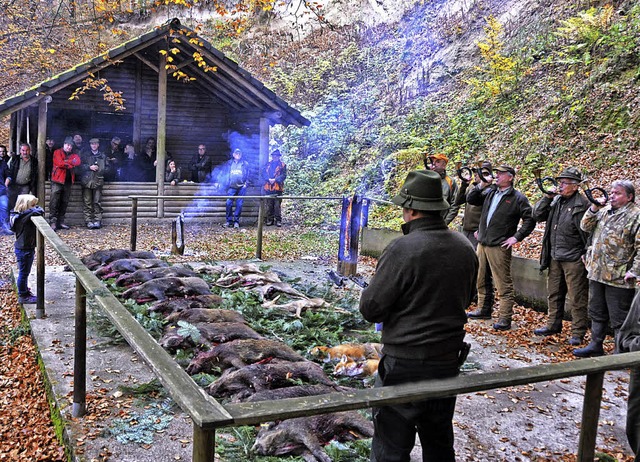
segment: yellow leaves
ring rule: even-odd
[[[51,54],[55,54],[56,52],[56,50],[52,48],[48,49],[47,52]]]
[[[69,100],[79,100],[81,95],[83,95],[89,90],[97,90],[103,93],[103,98],[109,105],[113,107],[115,111],[121,111],[127,109],[124,105],[125,100],[122,95],[122,92],[113,91],[113,90],[108,84],[107,78],[98,78],[96,79],[94,74],[90,73],[88,77],[82,81],[83,85],[84,86],[76,88],[69,98]]]
[[[167,55],[167,51],[165,50],[159,50],[159,52],[161,55],[165,55],[165,56]]]

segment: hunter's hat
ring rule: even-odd
[[[91,138],[89,141],[90,144],[95,143],[99,144],[100,142],[101,141],[97,138]]]
[[[569,179],[574,180],[579,182],[582,181],[582,175],[580,171],[576,168],[574,167],[567,167],[555,178],[558,179]]]
[[[409,172],[405,181],[398,194],[392,200],[393,203],[402,207],[422,211],[439,211],[448,209],[450,206],[446,200],[444,200],[442,192],[442,181],[440,175],[434,171],[428,170],[417,170]]]
[[[510,166],[506,165],[503,164],[495,168],[496,171],[501,172],[507,172],[514,176],[516,175],[516,172],[514,168]]]
[[[279,150],[277,149],[275,150],[271,153],[272,158],[274,156],[281,157],[281,154]]]
[[[73,139],[72,137],[66,137],[64,141],[64,145],[65,144],[73,145],[74,144]]]

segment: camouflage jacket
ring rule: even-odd
[[[631,202],[616,210],[612,210],[610,204],[594,213],[589,208],[582,219],[580,226],[583,231],[592,233],[592,241],[585,256],[585,261],[589,279],[594,281],[621,288],[635,288],[635,281],[625,282],[624,277],[627,270],[640,275],[640,220],[640,207]]]

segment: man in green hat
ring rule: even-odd
[[[582,343],[588,327],[587,307],[589,290],[586,270],[582,258],[586,252],[588,234],[580,229],[580,223],[589,205],[589,201],[579,191],[579,184],[582,180],[582,173],[576,167],[567,167],[556,178],[558,190],[546,195],[533,207],[533,217],[538,222],[546,222],[540,260],[541,270],[549,269],[547,284],[548,288],[548,319],[546,325],[534,330],[534,334],[544,336],[560,333],[565,309],[570,313],[572,321],[572,335],[568,344],[576,346]]]
[[[398,195],[392,199],[394,203],[403,207],[403,236],[390,243],[380,257],[375,274],[362,294],[359,309],[365,319],[371,322],[382,323],[382,341],[384,345],[375,386],[380,387],[430,379],[456,376],[468,352],[468,345],[464,343],[466,316],[465,310],[473,298],[479,262],[472,246],[463,235],[447,228],[441,212],[450,208],[443,198],[440,175],[433,171],[410,171]],[[373,410],[374,431],[371,460],[379,462],[391,460],[409,460],[417,430],[421,441],[424,460],[455,461],[452,421],[456,397],[380,407]]]

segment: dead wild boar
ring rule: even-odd
[[[343,412],[290,419],[279,423],[272,423],[260,430],[251,451],[259,455],[281,456],[287,454],[302,456],[306,462],[331,462],[331,458],[322,450],[322,446],[333,440],[344,441],[356,439],[356,434],[361,437],[373,437],[373,425],[356,411]]]
[[[107,279],[135,272],[141,269],[168,267],[169,265],[166,261],[159,259],[150,259],[127,258],[115,260],[99,268],[95,272],[96,276],[102,279]]]
[[[331,387],[337,387],[324,372],[322,367],[310,361],[298,362],[283,361],[253,364],[233,371],[227,371],[209,386],[207,390],[210,395],[217,398],[233,397],[237,400],[244,400],[254,393],[269,389],[276,389],[294,385],[296,381],[302,380],[307,383],[317,383]]]
[[[244,402],[252,402],[278,400],[289,398],[311,396],[326,394],[339,391],[335,387],[319,384],[314,384],[312,385],[299,385],[282,388],[265,390],[255,393],[247,398]]]
[[[152,268],[145,268],[137,270],[133,272],[120,275],[116,280],[115,284],[118,286],[130,287],[136,285],[146,282],[152,279],[163,277],[197,277],[197,273],[190,269],[183,266],[166,266],[168,267]]]
[[[193,324],[199,331],[201,338],[201,344],[223,343],[238,339],[259,339],[263,337],[244,323],[231,322],[209,323],[199,323]],[[179,332],[181,328],[175,325],[171,325],[165,328],[163,337],[157,342],[166,349],[173,350],[180,348],[185,349],[197,346],[190,337],[184,338]]]
[[[129,258],[152,259],[157,258],[153,252],[145,251],[133,251],[125,249],[110,249],[108,250],[99,250],[92,253],[81,258],[83,264],[93,271],[99,267],[116,260]]]
[[[243,316],[236,311],[230,310],[207,308],[193,308],[175,312],[166,317],[167,322],[172,323],[176,323],[181,320],[192,324],[201,322],[224,323],[242,323],[246,322]],[[179,299],[182,300],[190,300],[188,299]]]
[[[138,303],[144,303],[156,300],[163,300],[173,297],[177,297],[193,295],[203,295],[209,293],[209,287],[205,280],[198,277],[189,277],[185,278],[171,277],[166,277],[152,280],[131,288],[122,293],[122,297],[126,299],[133,299]]]
[[[153,303],[147,310],[151,312],[157,312],[164,315],[168,315],[192,309],[201,308],[205,309],[211,307],[218,306],[222,303],[222,299],[219,295],[209,294],[201,295],[177,298],[171,298]]]
[[[301,361],[305,361],[305,358],[283,343],[279,341],[267,339],[247,339],[243,340],[236,340],[218,345],[213,348],[209,351],[198,354],[195,358],[193,358],[187,368],[187,372],[192,375],[202,372],[211,372],[215,366],[224,370],[232,367],[239,368],[270,358],[275,358],[294,362]]]

